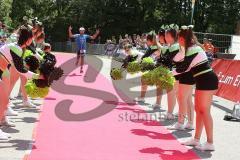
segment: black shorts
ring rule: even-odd
[[[196,84],[195,83],[195,81],[191,72],[190,71],[188,72],[183,73],[178,76],[179,82],[179,84],[192,85]]]
[[[205,73],[194,78],[196,83],[196,89],[199,90],[217,90],[218,88],[218,83],[219,83],[217,75],[212,71],[211,72]]]
[[[85,56],[86,52],[87,51],[84,51],[78,50],[77,53],[78,58],[80,56]]]

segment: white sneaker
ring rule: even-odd
[[[8,140],[8,137],[5,132],[3,132],[0,128],[0,140]]]
[[[10,107],[8,107],[5,115],[8,116],[17,116],[19,114],[15,111]]]
[[[169,120],[174,120],[175,118],[175,116],[171,113],[167,113],[166,115],[166,119]]]
[[[207,142],[206,143],[197,145],[196,148],[197,150],[204,151],[215,151],[215,149],[214,145]]]
[[[12,122],[10,121],[8,117],[7,118],[6,116],[4,120],[0,122],[0,126],[13,127],[17,126]]]
[[[145,99],[140,97],[136,97],[138,98],[135,98],[135,101],[139,103],[145,103]]]
[[[182,143],[183,145],[188,146],[196,146],[200,145],[200,144],[199,140],[198,140],[194,138],[191,139],[187,141]]]
[[[185,129],[190,130],[194,130],[194,127],[192,123],[187,123],[185,127]]]
[[[11,135],[8,133],[4,132],[2,133],[6,135],[4,136],[8,136],[6,137],[11,138]]]
[[[28,100],[29,101],[23,101],[23,106],[26,107],[33,108],[38,107],[32,103]]]
[[[185,130],[185,125],[178,122],[173,126],[173,128],[171,129],[176,130]]]
[[[10,99],[9,102],[8,107],[14,107],[15,106]]]

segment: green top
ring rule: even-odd
[[[179,43],[175,43],[169,47],[169,52],[173,52],[179,50],[180,48]]]
[[[193,46],[194,47],[191,47],[187,50],[186,55],[186,56],[190,56],[196,54],[200,52],[204,52],[204,50],[199,46]]]
[[[158,49],[158,46],[157,45],[154,45],[150,46],[151,51],[152,50],[154,50]]]
[[[13,43],[9,44],[9,46],[10,50],[14,52],[14,53],[20,57],[22,57],[23,53],[22,49],[20,47]]]
[[[165,45],[161,47],[161,53],[164,54],[167,52],[168,48],[169,47]]]

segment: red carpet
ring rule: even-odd
[[[165,127],[161,126],[156,122],[138,121],[129,121],[125,119],[126,114],[136,120],[139,113],[143,118],[148,115],[142,111],[139,106],[130,106],[122,102],[118,102],[118,98],[116,92],[113,87],[111,82],[102,75],[98,75],[95,82],[92,83],[92,78],[88,79],[80,75],[79,70],[75,70],[54,85],[54,89],[45,100],[39,122],[36,129],[35,142],[31,153],[27,160],[171,160],[195,160],[200,158],[195,153],[180,144]],[[73,55],[59,55],[58,58],[60,63],[71,60],[63,65],[65,73],[69,73],[74,66],[74,60],[72,60]],[[77,96],[81,94],[83,96]]]

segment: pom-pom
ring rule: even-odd
[[[49,81],[49,85],[50,85],[54,82],[52,81],[57,81],[58,80],[62,77],[64,73],[62,69],[59,67],[55,67],[54,69],[50,74],[48,80]]]
[[[114,80],[121,80],[123,78],[121,70],[116,68],[113,68],[110,73],[111,78]]]
[[[142,82],[147,85],[151,86],[155,85],[154,81],[152,80],[152,76],[153,72],[151,71],[150,71],[143,73],[143,74],[141,78]]]
[[[53,66],[55,65],[57,61],[55,55],[54,55],[50,53],[46,54],[45,54],[43,58],[46,62],[45,63],[47,62],[50,63],[50,61]]]
[[[141,71],[143,72],[153,70],[155,67],[154,61],[151,57],[147,57],[143,59],[141,63]]]
[[[128,64],[131,62],[133,62],[137,60],[138,56],[139,55],[129,55],[124,59],[123,63],[122,68],[127,68]]]
[[[174,87],[175,81],[175,79],[173,75],[169,69],[164,67],[159,67],[155,69],[152,72],[152,80],[154,84],[158,86],[158,87],[163,89],[170,90]]]
[[[134,74],[139,72],[140,70],[141,72],[141,67],[139,63],[136,61],[132,62],[130,62],[127,67],[127,72],[131,74]]]
[[[29,70],[36,73],[36,72],[40,65],[39,64],[39,60],[34,56],[27,56],[25,59],[25,61],[29,68]]]
[[[49,92],[49,87],[45,87],[43,88],[37,87],[35,83],[31,80],[29,80],[25,86],[26,91],[29,97],[34,98],[43,98],[47,96]]]
[[[33,79],[32,82],[33,80],[33,84],[34,82],[36,86],[40,88],[50,87],[50,85],[47,79]]]
[[[43,58],[43,59],[40,64],[40,68],[39,69],[41,74],[45,76],[45,78],[49,76],[50,74],[54,69],[54,67],[56,63],[56,57],[52,54],[46,54]]]

